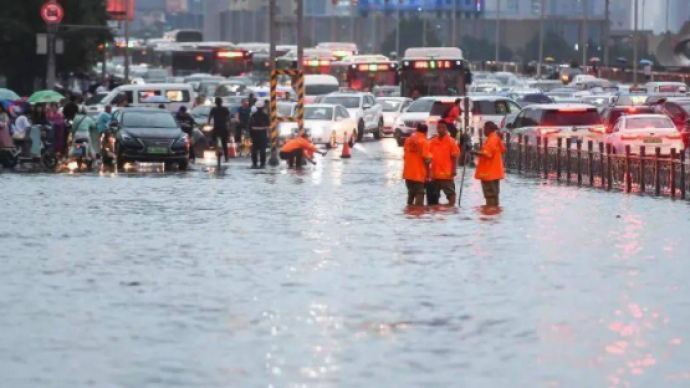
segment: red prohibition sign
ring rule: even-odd
[[[61,5],[54,1],[49,1],[42,6],[41,11],[41,16],[44,21],[49,24],[57,24],[61,22],[64,16],[64,11]]]

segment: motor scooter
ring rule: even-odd
[[[13,138],[18,162],[21,165],[29,163],[30,164],[40,165],[49,170],[53,170],[57,167],[58,161],[50,135],[50,127],[46,125],[34,125],[28,129],[26,136],[22,139]]]

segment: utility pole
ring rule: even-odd
[[[397,23],[396,34],[396,53],[399,59],[403,57],[401,51],[400,53],[401,48],[400,44],[401,30],[401,12],[400,7],[398,7],[396,19]]]
[[[303,70],[304,44],[304,33],[303,29],[304,19],[303,4],[304,0],[296,0],[297,24],[296,31],[297,29],[297,37],[296,41],[297,47],[297,70]]]
[[[638,12],[639,0],[634,0],[634,21],[633,44],[633,83],[636,88],[638,85],[638,76],[637,71],[638,73],[638,20],[639,14]]]
[[[271,83],[273,83],[273,75],[276,70],[276,43],[277,37],[276,14],[276,0],[269,0],[269,56],[271,75]],[[279,166],[277,142],[277,126],[272,121],[271,126],[271,131],[270,135],[271,139],[271,154],[269,160],[269,166]],[[272,90],[271,95],[271,107],[276,106],[275,95]],[[275,113],[271,112],[271,116],[273,117]]]
[[[457,14],[458,10],[457,5],[458,0],[452,0],[453,2],[452,19],[452,23],[451,34],[452,32],[451,41],[451,46],[453,47],[457,47]]]
[[[56,37],[58,28],[57,24],[48,24],[47,27],[47,56],[48,54],[47,63],[46,89],[50,90],[54,89],[56,82]]]
[[[130,2],[133,0],[125,0],[125,5],[126,9],[125,14],[126,14],[124,22],[125,46],[125,51],[124,49],[125,54],[124,73],[124,83],[129,85],[130,77],[130,63],[129,40],[129,22],[131,14],[130,13]]]
[[[604,66],[608,67],[610,63],[609,58],[609,54],[610,32],[610,0],[605,0],[605,17],[604,40]]]
[[[500,28],[501,6],[501,0],[497,0],[497,6],[496,23],[495,50],[495,57],[496,67],[498,67],[498,63],[500,58]]]
[[[351,42],[356,44],[355,39],[355,22],[356,22],[355,18],[356,10],[356,6],[354,2],[351,2],[350,9],[350,14],[351,34]]]
[[[539,44],[539,53],[537,75],[538,78],[541,78],[542,74],[543,61],[544,55],[544,29],[546,0],[542,0],[541,3],[540,17]]]
[[[670,18],[670,0],[666,0],[666,30],[670,35],[670,22],[669,24]]]
[[[588,56],[587,49],[589,37],[588,34],[588,22],[589,0],[583,0],[583,26],[582,37],[583,41],[582,48],[582,60],[583,72],[587,62]]]

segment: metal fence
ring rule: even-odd
[[[602,143],[575,141],[560,139],[537,138],[537,145],[530,144],[520,134],[516,139],[507,134],[502,134],[506,147],[504,159],[507,172],[611,191],[618,190],[627,193],[644,194],[674,198],[686,199],[690,190],[690,166],[685,163],[686,155],[682,150],[679,154],[674,148],[669,156],[661,156],[659,147],[648,150],[641,146],[639,155],[631,155],[629,145],[623,154],[615,154],[611,147],[607,147]],[[480,148],[484,139],[480,137],[479,142]]]

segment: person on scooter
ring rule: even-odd
[[[80,141],[85,139],[89,146],[86,148],[85,155],[92,160],[95,160],[96,156],[96,150],[100,150],[100,138],[96,122],[83,111],[75,116],[72,127],[71,140],[71,145],[69,153],[69,157],[75,156],[76,145]]]
[[[195,160],[195,157],[193,143],[193,132],[195,124],[195,120],[189,113],[185,106],[181,106],[177,113],[175,117],[183,132],[186,133],[190,141],[189,154],[189,160]]]

